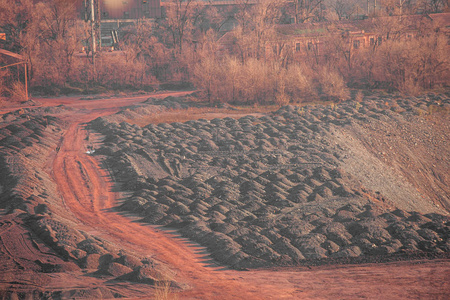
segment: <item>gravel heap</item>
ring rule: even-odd
[[[333,138],[333,131],[337,128],[367,123],[373,120],[388,122],[408,114],[428,114],[432,110],[449,112],[449,98],[425,98],[395,99],[396,105],[387,106],[383,98],[366,99],[361,102],[347,102],[336,107],[314,106],[299,107],[286,106],[269,116],[260,117],[246,116],[237,120],[230,118],[190,121],[183,123],[160,124],[141,127],[124,122],[120,123],[111,122],[105,117],[90,122],[90,128],[105,135],[104,145],[95,152],[106,156],[106,162],[114,176],[131,195],[119,206],[123,210],[141,215],[146,222],[177,228],[185,236],[207,247],[214,259],[233,268],[250,268],[275,265],[286,265],[332,261],[362,261],[419,255],[441,256],[450,253],[450,218],[440,214],[401,210],[381,192],[368,189],[352,174],[345,171],[341,167],[347,153]]]

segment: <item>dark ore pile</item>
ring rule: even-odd
[[[334,136],[343,129],[375,122],[388,123],[401,119],[406,122],[429,112],[431,108],[448,114],[450,104],[447,96],[437,99],[421,98],[395,99],[395,105],[386,106],[386,100],[377,97],[367,98],[360,102],[349,101],[335,106],[284,106],[274,113],[263,117],[245,116],[239,119],[227,118],[154,125],[141,127],[124,122],[117,123],[105,118],[95,119],[88,127],[106,136],[103,143],[95,153],[104,156],[104,161],[127,196],[120,205],[121,210],[138,214],[145,222],[177,228],[182,235],[206,247],[214,259],[225,265],[238,269],[268,266],[339,262],[361,262],[410,257],[444,257],[450,252],[450,219],[443,210],[407,211],[381,192],[363,186],[361,178],[345,169],[344,161],[349,154]]]

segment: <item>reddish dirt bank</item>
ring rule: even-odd
[[[202,253],[203,249],[158,228],[139,223],[113,210],[120,196],[114,191],[115,187],[108,173],[94,157],[86,154],[86,133],[83,124],[100,116],[116,112],[120,106],[128,105],[145,100],[148,96],[144,97],[79,101],[73,98],[38,100],[47,106],[62,104],[83,109],[78,113],[63,117],[70,125],[64,136],[61,148],[53,162],[53,177],[68,210],[67,214],[76,218],[77,226],[85,231],[96,235],[118,246],[144,256],[153,255],[158,259],[168,264],[170,268],[176,272],[174,279],[182,284],[184,290],[179,293],[179,299],[326,299],[359,298],[397,299],[404,298],[444,299],[450,290],[450,261],[446,260],[403,262],[377,264],[291,268],[244,271],[229,270],[209,264]],[[87,277],[71,279],[61,274],[52,280],[35,283],[43,289],[53,289],[75,279],[77,287],[83,287],[101,285],[96,277]],[[149,299],[150,295],[143,296],[132,292],[133,289],[146,289],[141,285],[134,285],[130,283],[109,284],[107,286],[130,298]],[[21,243],[19,238],[15,246],[6,244],[15,239],[7,238],[15,230],[15,226],[0,231],[0,236],[5,248],[11,251]],[[31,256],[40,254],[33,254],[32,248],[29,253]]]

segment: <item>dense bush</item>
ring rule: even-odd
[[[203,90],[205,98],[213,102],[239,102],[251,104],[258,103],[275,103],[279,105],[283,105],[293,102],[299,102],[307,100],[316,100],[319,94],[334,100],[343,100],[348,98],[349,92],[343,78],[336,71],[325,68],[315,74],[304,65],[294,64],[284,68],[278,62],[266,61],[250,58],[243,63],[234,57],[228,55],[221,58],[216,58],[212,54],[204,56],[194,68],[193,82]]]

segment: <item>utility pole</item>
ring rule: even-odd
[[[84,21],[87,22],[88,20],[88,5],[87,1],[89,0],[84,0],[84,7],[83,5],[84,11]]]
[[[294,0],[294,4],[295,14],[294,13],[295,19],[295,24],[298,24],[298,5],[297,0]]]
[[[97,40],[98,40],[98,44],[101,48],[101,22],[100,5],[100,0],[96,0],[96,20],[95,24]]]
[[[94,0],[90,0],[91,19],[91,30],[92,48],[92,56],[94,59],[94,54],[96,51],[95,32],[95,15],[94,4]]]
[[[400,20],[402,20],[403,10],[403,6],[406,1],[407,0],[399,0],[400,16]]]
[[[24,77],[25,81],[25,90],[26,100],[30,99],[29,98],[28,89],[28,73],[27,75],[28,62],[24,63],[24,71],[25,79]]]
[[[92,57],[93,71],[94,71],[93,76],[95,82],[95,80],[96,67],[95,60],[96,45],[95,28],[95,17],[94,4],[94,0],[90,0],[91,21],[91,40],[92,44],[91,49],[92,53]]]

